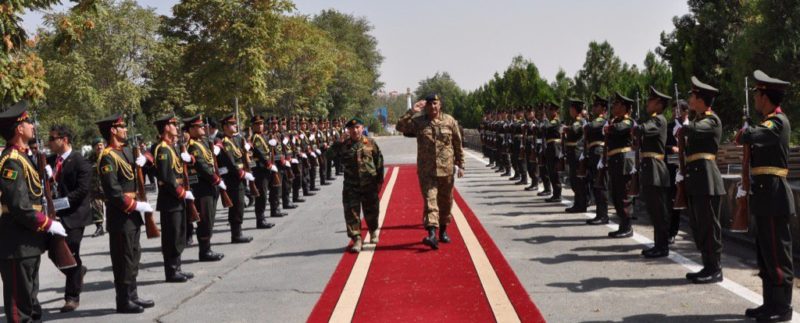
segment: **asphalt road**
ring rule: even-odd
[[[687,283],[683,276],[699,259],[687,229],[683,228],[671,258],[645,261],[638,253],[653,235],[645,218],[635,221],[636,237],[618,240],[605,237],[610,227],[584,225],[587,214],[562,214],[565,204],[547,203],[484,166],[477,152],[471,151],[467,158],[467,176],[457,181],[457,187],[490,234],[547,320],[553,322],[633,322],[666,321],[677,322],[742,321],[744,309],[760,301],[760,281],[756,275],[755,255],[752,247],[725,241],[723,263],[726,280],[723,284],[698,286]],[[89,268],[80,307],[75,313],[61,314],[64,278],[46,258],[41,261],[39,298],[45,310],[45,320],[61,322],[157,321],[164,322],[301,322],[307,318],[334,270],[348,241],[345,234],[340,199],[342,181],[341,176],[284,218],[272,219],[278,226],[269,230],[256,230],[252,206],[245,213],[245,233],[256,237],[251,244],[231,245],[225,210],[219,210],[213,249],[226,255],[222,262],[197,263],[197,246],[184,251],[184,270],[195,272],[196,278],[185,284],[165,283],[158,239],[142,241],[144,251],[139,275],[140,295],[155,300],[157,306],[140,315],[119,315],[114,313],[114,294],[107,236],[90,238],[93,228],[87,228],[82,248],[84,263]],[[416,162],[414,139],[389,137],[377,139],[388,164],[407,164]]]

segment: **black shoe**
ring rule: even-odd
[[[686,279],[691,281],[692,280],[698,277],[706,275],[707,270],[708,271],[704,266],[704,268],[697,272],[694,272],[688,273],[685,275]]]
[[[257,229],[269,229],[274,227],[275,225],[274,223],[266,222],[266,220],[261,220],[263,221],[258,221],[257,225]]]
[[[500,176],[504,177],[509,176],[511,176],[511,173],[510,172],[506,172],[500,175]]]
[[[131,299],[131,302],[142,307],[143,308],[151,308],[155,306],[155,302],[153,300],[149,300],[140,298],[134,298],[136,299]]]
[[[284,209],[293,209],[297,208],[297,205],[290,203],[285,203],[283,206]]]
[[[95,232],[93,233],[91,237],[93,237],[93,238],[101,236],[105,234],[105,232],[102,225],[98,225]]]
[[[292,201],[295,203],[302,203],[306,201],[305,199],[301,198],[297,198]]]
[[[184,276],[188,279],[192,279],[196,276],[192,273],[190,272],[186,272],[180,271],[177,273]]]
[[[423,239],[422,243],[430,247],[434,250],[438,250],[438,242],[435,233],[435,229],[432,228],[428,230],[428,236]]]
[[[787,308],[783,309],[770,308],[772,307],[767,308],[759,314],[756,318],[756,322],[782,322],[791,321],[793,312],[791,305]]]
[[[166,277],[166,282],[173,283],[183,283],[187,282],[189,278],[188,277],[177,272],[176,273],[170,276]]]
[[[674,245],[675,243],[675,238],[677,237],[673,236],[670,236],[668,240],[668,244],[670,245]]]
[[[516,182],[515,181],[515,185],[528,185],[528,182],[524,180],[520,180]]]
[[[440,226],[439,233],[439,241],[441,241],[443,243],[449,243],[452,241],[446,231],[446,226]]]
[[[250,243],[253,239],[253,238],[249,236],[245,236],[241,235],[242,236],[236,236],[231,238],[231,243],[236,244]]]
[[[224,258],[224,254],[218,253],[216,253],[210,250],[206,250],[208,251],[202,252],[199,255],[199,261],[202,262],[213,262],[222,260]]]
[[[331,185],[331,183],[325,182],[326,183],[321,183],[321,185],[326,186]]]
[[[609,222],[609,218],[607,217],[596,217],[592,219],[586,221],[587,224],[592,225],[601,225],[608,224]]]
[[[519,175],[515,175],[513,176],[507,180],[511,181],[516,181],[521,180],[521,177]]]
[[[634,234],[631,228],[620,228],[619,230],[611,232],[608,233],[608,236],[612,238],[625,238],[630,237]]]
[[[705,275],[698,276],[693,279],[692,278],[692,283],[697,284],[707,284],[721,282],[723,279],[722,271],[720,270],[715,270],[714,272],[708,273]]]
[[[586,208],[578,208],[574,206],[567,208],[565,210],[566,213],[582,213],[586,212]]]
[[[652,247],[654,248],[647,249],[642,251],[642,255],[646,258],[657,258],[666,257],[670,254],[668,249],[663,249]]]
[[[538,186],[534,186],[532,185],[527,187],[523,190],[527,191],[531,191],[535,192],[538,191]]]
[[[544,191],[538,193],[537,196],[547,196],[552,194],[552,191],[548,190],[544,190]]]
[[[309,191],[308,193],[304,193],[303,196],[306,197],[317,195],[314,193]]]
[[[746,309],[745,314],[746,317],[751,318],[756,318],[761,315],[761,314],[767,310],[767,306],[765,305],[761,305],[761,306],[754,308],[750,308]]]
[[[132,302],[128,301],[127,302],[121,303],[118,302],[116,308],[116,313],[130,314],[134,314],[143,313],[145,309],[141,306]]]
[[[288,213],[277,211],[273,211],[275,212],[271,212],[270,217],[284,217],[288,215]]]
[[[561,197],[556,197],[555,196],[545,199],[545,202],[560,202],[562,201]]]
[[[319,188],[313,187],[315,188],[310,188],[310,191],[320,191],[320,188]]]

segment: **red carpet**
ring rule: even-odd
[[[352,320],[356,322],[491,322],[496,320],[468,250],[454,221],[450,225],[448,232],[453,240],[452,244],[440,244],[440,250],[434,251],[420,243],[425,232],[420,224],[423,206],[415,166],[404,166],[399,168],[399,173],[390,198],[385,219],[381,231],[381,240],[372,259]],[[501,253],[463,199],[457,193],[455,199],[494,269],[520,321],[525,322],[544,322],[543,318]],[[329,321],[358,256],[346,252],[309,318],[308,322],[325,322]],[[390,173],[384,185],[389,185]]]

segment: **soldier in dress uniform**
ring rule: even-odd
[[[434,249],[438,249],[438,240],[449,244],[450,240],[446,230],[450,221],[453,196],[454,177],[462,177],[464,173],[464,163],[462,144],[462,140],[457,121],[451,116],[441,111],[441,102],[438,94],[431,94],[422,101],[417,102],[412,108],[399,119],[396,127],[398,131],[415,136],[417,140],[417,170],[422,193],[425,204],[423,220],[428,236],[423,239],[423,243]],[[439,240],[436,237],[437,228],[439,232]]]
[[[637,134],[640,138],[640,155],[641,159],[639,173],[642,189],[641,193],[654,228],[654,246],[642,251],[642,255],[646,258],[655,258],[669,256],[669,228],[671,199],[670,190],[671,182],[665,161],[666,143],[668,127],[666,119],[663,115],[671,97],[658,91],[651,86],[646,108],[650,118],[636,128]]]
[[[620,219],[619,229],[608,233],[609,237],[616,238],[629,237],[633,235],[630,213],[628,209],[629,203],[628,198],[628,185],[634,165],[634,161],[628,154],[632,149],[632,130],[634,122],[629,115],[634,101],[616,92],[611,112],[613,119],[604,127],[604,131],[608,137],[607,156],[608,165],[604,165],[607,169],[607,174],[610,184],[610,195],[616,212]]]
[[[550,102],[547,108],[548,120],[544,128],[544,150],[545,166],[552,190],[552,196],[544,200],[547,202],[561,202],[561,195],[562,189],[558,171],[558,166],[559,162],[562,157],[562,138],[561,140],[562,126],[559,114],[561,108],[559,104],[555,102]]]
[[[185,152],[176,153],[175,147],[179,134],[177,117],[170,114],[156,120],[154,124],[160,135],[160,142],[153,147],[152,153],[155,159],[158,182],[158,190],[157,209],[160,215],[162,254],[164,262],[165,278],[166,282],[185,282],[194,277],[193,273],[181,271],[181,255],[186,245],[187,227],[186,203],[194,203],[195,198],[191,190],[186,190],[183,185],[184,163],[192,163],[191,155]]]
[[[585,154],[588,159],[587,175],[586,180],[592,191],[595,201],[595,218],[587,220],[587,224],[596,225],[606,224],[609,222],[608,213],[608,205],[606,183],[607,176],[600,182],[600,168],[596,165],[601,165],[605,148],[605,140],[604,127],[607,122],[607,111],[608,100],[602,96],[594,95],[592,107],[592,114],[593,118],[587,127],[587,150]]]
[[[552,194],[550,178],[547,169],[545,156],[546,152],[546,127],[548,126],[549,122],[547,118],[547,104],[541,103],[536,111],[536,116],[538,120],[537,127],[537,141],[538,171],[540,179],[543,185],[543,190],[536,195],[538,196],[549,196]]]
[[[720,260],[722,247],[720,218],[721,204],[721,196],[726,194],[720,172],[715,161],[722,134],[722,124],[720,119],[711,109],[715,98],[719,92],[716,88],[702,82],[693,76],[691,80],[692,84],[688,102],[695,115],[683,124],[679,134],[685,138],[686,146],[685,156],[686,170],[685,179],[677,176],[676,181],[686,181],[688,212],[694,240],[696,246],[702,255],[703,269],[696,273],[687,273],[686,278],[696,284],[715,283],[723,280]]]
[[[511,122],[510,129],[512,141],[511,142],[511,158],[512,168],[514,171],[514,176],[508,180],[517,181],[515,184],[522,184],[527,185],[527,174],[525,174],[526,165],[524,165],[523,144],[523,127],[524,123],[523,112],[520,108],[514,111],[514,117]]]
[[[280,176],[280,196],[283,209],[293,209],[298,207],[291,201],[293,175],[291,165],[291,155],[287,148],[289,140],[281,131],[278,118],[272,115],[269,119],[271,129],[268,138],[268,144],[273,147],[273,164],[277,166]]]
[[[205,139],[205,117],[200,114],[195,116],[183,119],[184,129],[190,136],[187,147],[187,151],[192,157],[192,161],[188,166],[192,192],[195,196],[194,202],[200,216],[196,231],[199,247],[199,261],[203,262],[220,261],[225,255],[211,251],[211,241],[216,215],[216,199],[219,194],[219,190],[225,190],[226,186],[215,170],[213,150]]]
[[[252,241],[252,237],[242,235],[242,227],[245,204],[245,188],[247,185],[247,181],[256,181],[252,173],[245,172],[243,168],[245,150],[244,152],[242,141],[244,140],[239,134],[236,116],[232,113],[220,119],[223,134],[222,141],[223,148],[221,152],[217,157],[218,161],[219,170],[233,204],[228,210],[228,220],[231,230],[231,243],[248,243]]]
[[[38,300],[40,256],[46,250],[48,235],[68,236],[65,229],[60,222],[49,219],[42,209],[42,199],[43,193],[42,180],[33,162],[28,155],[29,141],[34,138],[34,126],[30,120],[27,111],[28,104],[24,101],[5,109],[0,115],[0,133],[6,141],[6,147],[0,156],[0,202],[2,206],[2,216],[0,216],[0,276],[2,274],[4,307],[6,318],[9,322],[29,322],[41,319],[42,309]]]
[[[758,69],[753,75],[757,83],[753,90],[756,111],[763,117],[761,123],[747,126],[741,129],[737,142],[751,147],[750,156],[751,192],[749,198],[751,212],[755,220],[756,248],[759,272],[763,288],[763,305],[749,309],[745,313],[747,317],[756,318],[758,322],[777,322],[790,321],[792,317],[793,262],[792,251],[792,232],[790,222],[796,214],[792,191],[786,179],[788,172],[789,144],[791,128],[788,118],[780,107],[789,83],[769,76]]]
[[[354,118],[346,123],[348,136],[344,141],[335,143],[326,153],[329,158],[341,157],[344,173],[343,193],[344,214],[348,237],[353,241],[350,252],[360,252],[362,248],[361,225],[360,215],[362,208],[370,236],[370,243],[378,244],[378,237],[376,232],[378,228],[379,202],[378,194],[384,179],[383,156],[376,142],[371,138],[363,136],[363,122],[358,118]]]
[[[670,190],[669,194],[670,198],[669,203],[670,214],[669,227],[669,237],[668,241],[670,245],[674,244],[677,235],[680,227],[681,213],[681,209],[674,209],[674,205],[677,192],[677,185],[675,181],[679,169],[678,154],[680,153],[676,137],[677,131],[682,123],[688,118],[688,113],[689,107],[687,102],[681,99],[676,101],[674,114],[674,119],[670,121],[668,126],[666,146],[667,166],[670,176]]]
[[[270,213],[270,217],[282,217],[288,214],[279,211],[279,205],[281,197],[280,187],[282,184],[279,177],[276,180],[276,175],[279,176],[277,167],[274,163],[273,153],[276,147],[269,144],[268,140],[264,135],[264,125],[265,119],[262,115],[258,114],[251,117],[252,135],[250,140],[253,144],[253,160],[255,164],[253,168],[253,173],[256,179],[256,186],[259,191],[259,195],[255,201],[255,212],[258,229],[267,229],[271,227],[266,219],[265,215],[267,203],[269,203]],[[277,144],[274,140],[273,143]]]
[[[530,185],[523,190],[527,191],[537,191],[539,182],[538,171],[538,162],[536,142],[537,142],[537,120],[533,108],[529,106],[525,114],[526,116],[526,122],[524,126],[524,143],[525,165],[527,172],[531,179]]]
[[[123,118],[118,113],[97,122],[99,130],[108,145],[100,155],[96,170],[99,175],[105,199],[107,228],[110,245],[109,249],[116,293],[116,312],[121,313],[140,313],[156,304],[152,301],[138,297],[137,282],[138,271],[141,255],[140,237],[141,233],[141,227],[144,223],[143,214],[154,211],[152,207],[147,201],[136,201],[136,173],[134,169],[134,163],[140,167],[147,163],[146,158],[142,155],[135,159],[130,149],[124,146],[127,139],[127,128]]]
[[[565,128],[567,141],[564,145],[566,148],[566,156],[569,169],[569,175],[570,185],[574,193],[575,199],[573,205],[564,211],[568,213],[581,213],[586,212],[589,197],[588,188],[585,179],[578,177],[577,171],[582,158],[585,158],[584,153],[584,129],[587,123],[584,113],[584,101],[577,99],[570,99],[569,115],[574,119],[570,126]]]

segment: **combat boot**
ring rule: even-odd
[[[204,262],[210,262],[219,261],[224,258],[224,254],[212,252],[210,245],[210,241],[202,241],[202,239],[199,243],[199,261]]]
[[[449,236],[446,231],[447,229],[447,225],[440,225],[439,232],[439,241],[441,241],[443,243],[450,243],[451,241],[450,237]]]
[[[594,218],[586,221],[587,224],[592,225],[599,225],[608,224],[609,222],[609,218],[606,216],[597,216]]]
[[[349,251],[353,253],[359,253],[362,249],[363,244],[362,239],[360,236],[360,235],[353,238],[353,244],[350,248]]]
[[[438,242],[436,236],[436,228],[434,227],[429,227],[428,230],[428,236],[424,238],[422,242],[426,245],[430,247],[434,250],[438,250]]]
[[[118,313],[131,314],[144,313],[144,308],[141,306],[132,302],[130,299],[130,292],[129,288],[127,284],[115,284],[116,296],[116,312]]]
[[[610,232],[609,231],[608,236],[612,238],[624,238],[631,237],[633,234],[632,228],[630,223],[630,219],[624,218],[623,218],[619,226],[617,231]]]
[[[231,243],[238,244],[252,242],[253,238],[249,236],[244,236],[242,233],[241,224],[239,223],[232,223],[230,224],[231,228]]]
[[[538,193],[537,196],[543,197],[544,196],[552,195],[552,191],[550,189],[546,189],[543,191]]]
[[[530,186],[527,187],[523,190],[527,191],[531,191],[534,192],[538,191],[538,183],[531,183]]]
[[[144,308],[151,308],[155,306],[155,302],[152,300],[144,299],[139,297],[136,283],[135,281],[131,284],[127,285],[129,289],[129,297],[131,302]]]
[[[521,177],[519,173],[517,172],[515,172],[515,174],[507,180],[512,181],[517,181],[521,179]]]

